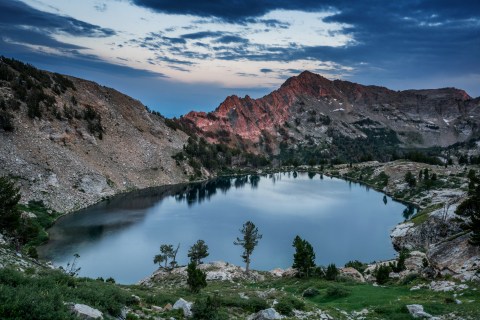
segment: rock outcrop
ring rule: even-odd
[[[214,262],[206,263],[198,265],[198,268],[206,273],[206,277],[207,281],[236,281],[240,280],[261,281],[265,279],[265,277],[256,271],[251,271],[247,274],[244,268],[221,261],[216,261]],[[148,286],[155,282],[160,282],[165,279],[173,279],[182,283],[185,284],[187,279],[187,266],[179,267],[172,270],[166,270],[161,268],[156,271],[150,276],[140,281],[139,284]]]

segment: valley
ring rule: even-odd
[[[413,316],[408,306],[419,304],[425,307],[425,312],[440,319],[474,319],[478,316],[480,255],[478,246],[470,243],[472,229],[466,228],[472,216],[456,215],[458,207],[478,190],[480,101],[455,88],[397,91],[336,80],[332,81],[307,71],[288,79],[279,89],[260,99],[229,97],[212,113],[191,112],[178,119],[169,119],[115,90],[81,79],[42,71],[16,60],[2,57],[0,61],[0,175],[12,181],[22,195],[17,208],[21,214],[19,230],[2,230],[0,246],[0,295],[8,308],[0,311],[29,310],[25,300],[42,297],[45,303],[29,311],[56,318],[69,318],[66,303],[84,303],[100,310],[106,318],[182,318],[190,314],[183,308],[170,310],[181,297],[223,319],[267,319],[257,313],[275,306],[286,317],[308,319],[409,319]],[[59,217],[99,203],[100,207],[120,194],[128,203],[134,193],[150,187],[177,188],[179,183],[194,182],[208,184],[213,178],[229,176],[238,178],[275,176],[284,172],[319,179],[342,179],[365,185],[404,203],[403,217],[389,235],[396,251],[409,253],[405,269],[390,272],[387,283],[377,284],[380,262],[361,261],[361,271],[341,269],[338,279],[326,279],[320,265],[316,277],[298,278],[288,270],[254,271],[257,278],[230,264],[204,264],[208,285],[199,295],[188,291],[183,267],[167,271],[160,269],[139,285],[122,285],[65,274],[37,258],[36,248],[48,240],[48,230]],[[436,281],[449,290],[434,290]],[[309,287],[317,291],[310,296],[304,294]],[[398,264],[400,256],[388,262]],[[202,193],[195,189],[195,200]],[[348,278],[352,271],[358,279]],[[30,293],[29,287],[41,288]]]

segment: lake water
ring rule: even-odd
[[[279,173],[268,176],[252,176],[237,178],[219,178],[208,182],[157,188],[125,194],[62,218],[49,231],[52,240],[39,250],[42,257],[51,260],[58,266],[64,266],[73,259],[75,253],[79,254],[78,264],[81,268],[80,275],[91,277],[113,277],[117,282],[127,284],[134,283],[151,274],[157,268],[152,261],[161,244],[181,244],[176,260],[181,264],[188,263],[187,250],[199,239],[203,239],[209,247],[210,256],[204,261],[222,260],[239,265],[244,265],[241,258],[242,248],[233,244],[243,223],[249,220],[254,222],[263,236],[253,254],[251,269],[270,270],[277,267],[286,268],[292,266],[293,252],[292,242],[295,236],[299,235],[311,243],[315,250],[317,264],[324,265],[335,262],[339,267],[351,259],[367,262],[392,258],[395,254],[389,236],[390,230],[403,219],[404,205],[364,186],[339,179],[304,173]]]

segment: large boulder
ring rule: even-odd
[[[274,308],[270,308],[268,309],[262,310],[252,315],[247,318],[249,320],[270,320],[283,319],[284,317],[277,312]]]
[[[350,278],[356,281],[361,282],[365,282],[365,280],[363,276],[359,271],[354,268],[350,267],[347,267],[339,269],[340,275],[341,275],[345,277]]]
[[[471,280],[478,280],[479,278],[477,271],[480,264],[480,248],[469,244],[468,242],[470,235],[466,234],[455,239],[434,245],[431,246],[427,254],[428,255],[428,259],[432,266],[442,274],[445,275],[449,274],[458,279]]]
[[[406,306],[409,312],[412,316],[413,318],[428,319],[433,319],[431,320],[440,319],[438,318],[433,316],[425,312],[423,306],[418,304],[411,304],[413,305],[408,305]]]
[[[178,299],[173,306],[173,309],[182,309],[185,317],[189,317],[192,316],[192,312],[191,310],[193,303],[187,301],[182,298]]]
[[[103,313],[100,311],[87,305],[83,304],[71,304],[70,309],[73,314],[78,318],[84,320],[94,320],[103,319]]]
[[[424,261],[426,258],[426,254],[422,252],[418,251],[413,251],[411,252],[410,252],[408,257],[405,260],[405,264],[406,270],[410,272],[411,273],[421,273],[424,268]]]

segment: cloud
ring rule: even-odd
[[[59,33],[65,33],[73,36],[92,37],[108,37],[116,34],[114,30],[90,24],[73,18],[45,12],[35,9],[21,2],[14,0],[9,1],[0,1],[0,32],[4,33],[2,29],[6,28],[28,29],[28,28],[36,30],[40,33],[54,34]]]
[[[181,38],[186,39],[193,39],[195,40],[207,38],[216,38],[221,36],[225,33],[217,31],[214,31],[216,32],[211,31],[200,31],[202,32],[198,32],[186,34],[181,35]]]
[[[215,40],[216,43],[221,43],[225,44],[238,43],[245,44],[249,42],[249,40],[238,36],[230,35],[225,35]]]
[[[277,9],[311,11],[317,10],[325,7],[322,2],[313,0],[294,1],[284,0],[262,0],[264,1],[252,0],[235,1],[227,0],[205,1],[185,0],[187,1],[163,0],[131,0],[137,5],[149,8],[158,12],[170,14],[174,14],[191,15],[206,18],[216,18],[228,23],[244,23],[249,19],[262,16],[269,12]]]

